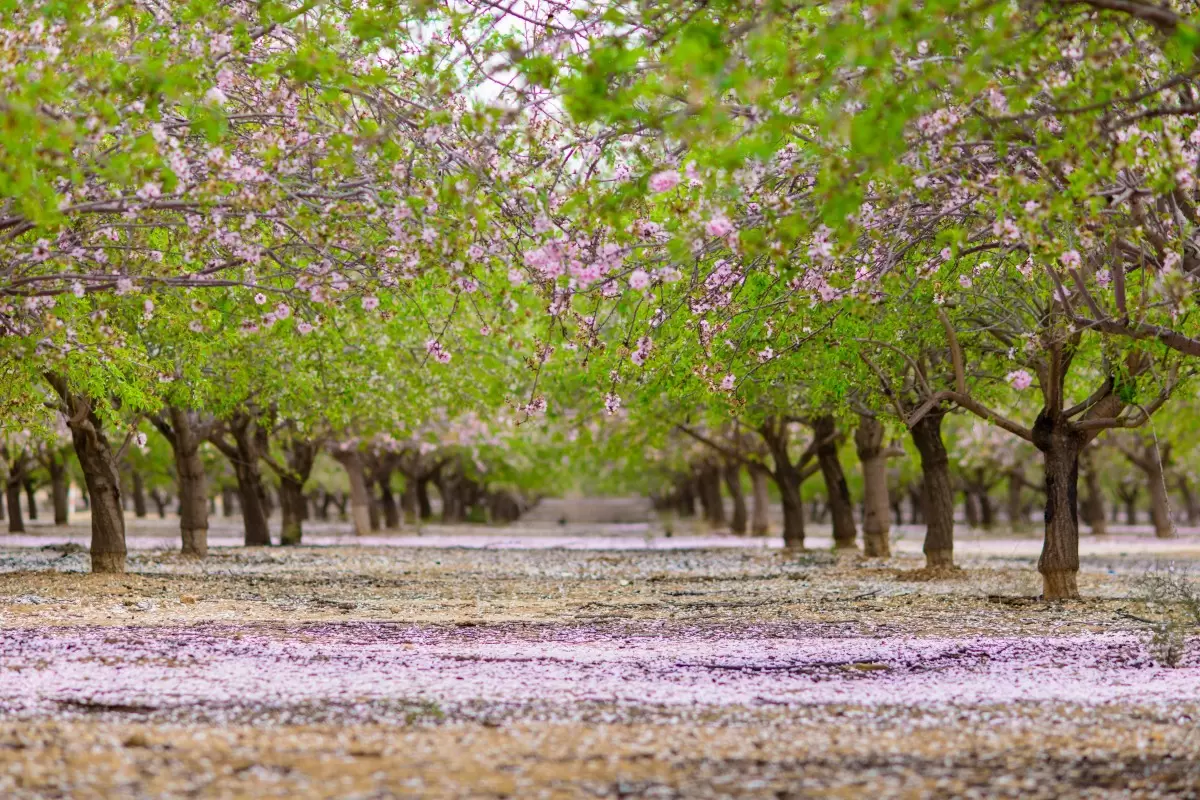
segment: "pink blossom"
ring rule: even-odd
[[[1112,278],[1110,270],[1106,269],[1101,269],[1096,274],[1097,283],[1103,288],[1106,288],[1110,285]]]
[[[732,222],[726,217],[722,215],[714,217],[707,222],[705,226],[705,230],[708,235],[714,237],[724,237],[731,233],[734,229]]]
[[[1079,267],[1081,263],[1081,256],[1077,250],[1072,249],[1064,252],[1060,256],[1060,260],[1063,265],[1069,269]]]
[[[275,308],[275,314],[277,318],[281,320],[289,318],[292,312],[291,308],[285,303],[278,303]]]
[[[374,296],[369,295],[363,297],[361,301],[364,311],[372,311],[378,307],[380,302],[378,298]]]
[[[149,201],[157,198],[161,196],[161,188],[157,183],[151,182],[147,182],[137,191],[136,195],[143,200]]]
[[[224,106],[228,99],[224,91],[216,86],[214,86],[207,91],[204,98],[209,105]]]
[[[958,281],[959,285],[964,289],[968,289],[972,287],[972,281],[969,275],[964,274],[959,276]]]
[[[736,381],[734,374],[727,374],[722,380],[720,384],[721,391],[729,392],[734,390]]]
[[[604,403],[606,411],[610,416],[616,414],[619,410],[621,406],[621,398],[616,393],[607,393],[604,399]]]
[[[297,322],[296,327],[299,333],[304,334],[308,334],[313,330],[313,326],[309,323],[305,321],[301,320]]]
[[[1007,375],[1007,380],[1015,389],[1023,391],[1031,386],[1033,382],[1033,378],[1028,371],[1022,369],[1011,372]]]
[[[646,288],[650,283],[650,277],[648,273],[641,269],[636,269],[629,275],[629,284],[632,289],[639,290]]]
[[[673,170],[665,170],[654,174],[649,178],[648,187],[652,193],[660,193],[668,191],[676,187],[680,182],[680,177],[677,171]]]
[[[263,305],[267,302],[267,298],[265,294],[261,292],[255,294],[254,298],[254,302],[258,305]]]

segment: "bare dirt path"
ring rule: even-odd
[[[979,549],[962,557],[967,570],[941,580],[913,580],[919,560],[907,554],[882,562],[815,551],[792,556],[764,546],[716,546],[679,532],[666,547],[622,526],[595,530],[597,548],[520,547],[521,538],[562,534],[458,530],[439,535],[504,537],[508,546],[324,546],[289,549],[216,548],[204,563],[135,545],[127,576],[86,575],[86,556],[48,537],[0,549],[0,797],[1196,797],[1200,774],[1200,649],[1192,642],[1174,669],[1155,655],[1138,577],[1171,561],[1183,573],[1196,568],[1188,546],[1147,554],[1138,539],[1084,556],[1083,601],[1048,605],[1033,600],[1039,581],[1028,556]]]

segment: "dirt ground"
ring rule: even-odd
[[[134,529],[128,575],[92,576],[72,534],[44,530],[18,540],[0,536],[0,797],[484,797],[848,797],[1199,797],[1200,787],[1200,647],[1190,640],[1172,668],[1151,642],[1160,609],[1145,602],[1142,578],[1171,564],[1179,574],[1197,573],[1200,539],[1184,536],[1166,550],[1134,534],[1084,544],[1083,601],[1042,604],[1028,539],[995,537],[962,547],[963,572],[930,578],[910,546],[886,562],[813,550],[799,555],[726,537],[652,537],[631,526],[595,527],[555,539],[535,530],[430,531],[372,539],[371,544],[259,549],[219,546],[202,562],[159,549],[171,530]]]

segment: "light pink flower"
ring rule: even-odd
[[[1029,372],[1023,369],[1010,372],[1007,376],[1007,380],[1013,388],[1023,391],[1031,386],[1033,382],[1033,378]]]
[[[726,236],[734,230],[732,222],[726,217],[722,215],[714,217],[707,222],[705,226],[705,230],[708,235],[714,237],[722,237]]]
[[[665,170],[654,174],[649,178],[648,185],[649,190],[653,193],[660,193],[668,191],[676,187],[680,182],[680,177],[677,171],[673,170]]]
[[[632,289],[639,290],[646,288],[650,282],[650,277],[648,273],[641,269],[636,269],[629,275],[629,284]]]

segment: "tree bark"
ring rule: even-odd
[[[1083,437],[1071,430],[1068,423],[1058,423],[1043,410],[1039,415],[1033,427],[1034,444],[1043,454],[1045,474],[1046,503],[1044,512],[1045,536],[1038,568],[1043,578],[1043,597],[1048,600],[1079,597],[1077,578],[1079,567],[1078,544],[1078,459],[1084,442]]]
[[[979,527],[980,518],[979,509],[975,493],[969,488],[965,488],[962,490],[964,505],[964,519],[968,527],[973,529]]]
[[[864,554],[869,557],[890,557],[889,533],[890,529],[890,505],[887,475],[887,457],[883,447],[884,435],[883,425],[873,417],[861,416],[859,425],[855,433],[856,452],[860,460],[864,483],[863,524]]]
[[[720,528],[724,526],[725,520],[725,511],[720,489],[721,483],[719,467],[709,464],[704,464],[697,473],[696,481],[699,497],[706,521],[714,528]]]
[[[405,475],[404,489],[401,495],[400,503],[404,520],[407,524],[414,525],[418,524],[419,516],[417,494],[416,490],[417,482],[412,476]]]
[[[200,421],[198,413],[190,410],[172,406],[153,418],[154,424],[171,446],[175,464],[178,489],[181,542],[181,551],[184,555],[205,558],[208,550],[207,540],[209,507],[206,474],[199,450],[202,443],[209,433],[209,425]]]
[[[100,418],[95,413],[90,400],[70,390],[65,377],[50,372],[45,377],[62,401],[76,454],[84,475],[91,507],[91,567],[93,572],[110,573],[121,573],[125,571],[126,551],[124,518],[121,503],[119,470],[116,455],[105,436]]]
[[[1171,538],[1174,534],[1174,528],[1170,515],[1170,507],[1168,493],[1163,469],[1161,464],[1156,457],[1153,462],[1154,469],[1146,471],[1149,486],[1150,506],[1150,514],[1157,538]]]
[[[730,528],[732,533],[742,535],[747,534],[748,517],[744,491],[741,480],[741,464],[735,461],[729,461],[724,464],[722,472],[723,478],[732,500],[733,507]]]
[[[995,511],[990,494],[986,488],[980,488],[977,493],[980,516],[980,525],[984,530],[989,531],[993,529],[995,522]]]
[[[921,507],[926,526],[926,532],[923,546],[927,567],[933,568],[953,566],[954,493],[949,470],[949,458],[942,439],[941,426],[946,412],[940,408],[934,408],[912,427],[911,435],[920,456],[923,480],[922,484]]]
[[[22,481],[19,475],[15,477],[11,473],[6,481],[6,497],[8,512],[8,532],[13,533],[25,533],[25,528],[21,508]]]
[[[131,493],[134,507],[135,517],[139,519],[144,519],[147,515],[147,510],[144,486],[144,482],[140,471],[135,468],[131,470],[131,477],[132,489]]]
[[[829,510],[832,518],[832,530],[835,549],[856,549],[857,532],[852,502],[838,452],[838,441],[836,423],[833,417],[826,415],[814,420],[813,431],[818,443],[816,450],[818,462],[827,489]]]
[[[1187,523],[1189,527],[1195,527],[1200,525],[1200,503],[1195,492],[1192,487],[1190,482],[1185,475],[1179,475],[1176,481],[1178,490],[1183,500],[1186,513]]]
[[[368,535],[371,531],[371,500],[365,476],[361,455],[356,451],[351,450],[337,453],[335,457],[343,465],[348,477],[350,488],[350,507],[353,524],[356,535]]]
[[[28,518],[32,521],[38,520],[38,510],[36,500],[36,487],[27,474],[23,482],[23,486],[26,497],[28,509]]]
[[[428,486],[429,481],[426,477],[416,480],[416,495],[420,518],[424,522],[433,518],[433,513],[429,495]]]
[[[236,507],[236,493],[233,487],[225,486],[221,488],[222,496],[222,515],[227,518],[234,516]]]
[[[769,510],[770,500],[768,482],[770,476],[766,469],[761,467],[752,467],[750,471],[753,501],[750,525],[750,533],[754,536],[767,536],[770,528],[769,517]]]
[[[306,513],[306,499],[303,493],[303,482],[290,475],[281,474],[279,478],[280,482],[279,493],[282,521],[280,544],[284,546],[295,546],[301,544],[302,538],[302,526]]]
[[[1013,467],[1008,471],[1007,482],[1006,507],[1006,515],[1013,531],[1020,531],[1026,526],[1027,520],[1024,515],[1023,491],[1025,482],[1024,466],[1018,465]]]
[[[399,508],[394,494],[391,487],[391,481],[392,469],[386,469],[377,478],[380,491],[380,504],[385,528],[389,530],[398,530],[401,526],[401,520]]]
[[[59,458],[53,457],[48,464],[51,481],[51,490],[54,512],[54,521],[57,526],[67,525],[69,521],[69,481],[66,466]]]

